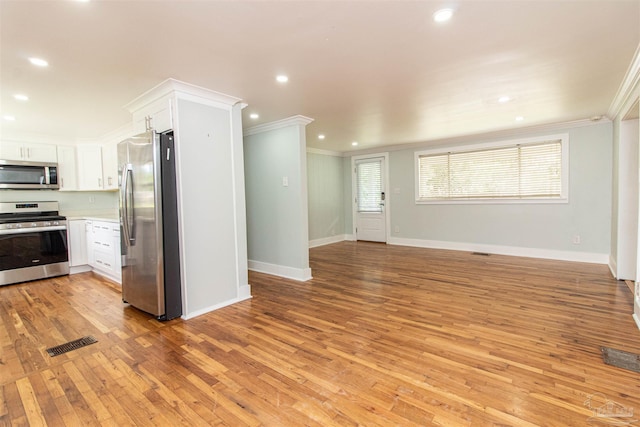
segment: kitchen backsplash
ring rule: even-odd
[[[68,192],[52,190],[32,190],[28,191],[12,190],[0,190],[0,201],[6,202],[55,201],[59,202],[59,208],[60,214],[69,217],[89,216],[94,217],[117,218],[118,214],[118,191],[80,192]]]

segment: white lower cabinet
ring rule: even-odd
[[[86,230],[87,257],[88,263],[96,273],[104,275],[120,283],[121,281],[121,262],[120,235],[119,224],[115,222],[92,220],[86,220]]]
[[[75,267],[86,266],[88,263],[86,234],[86,228],[85,219],[79,220],[68,220],[68,237],[69,259],[69,267]]]

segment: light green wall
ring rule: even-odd
[[[345,224],[344,233],[348,235],[353,235],[353,226],[352,209],[353,205],[352,200],[352,181],[351,158],[346,156],[343,160],[343,197],[344,203],[343,207],[344,211]]]
[[[334,156],[315,153],[307,153],[308,198],[309,214],[309,240],[315,240],[344,234],[345,227],[343,158]]]
[[[617,251],[618,243],[618,218],[619,214],[618,210],[619,198],[619,172],[620,130],[620,123],[618,119],[613,122],[612,143],[612,177],[615,177],[612,182],[612,207],[611,230],[610,258],[614,263],[617,263],[618,255]]]
[[[68,217],[79,216],[117,217],[119,200],[117,191],[96,191],[92,192],[78,191],[34,190],[30,191],[14,190],[0,190],[0,201],[5,202],[32,201],[58,201],[60,213]]]
[[[399,233],[392,233],[392,237],[465,243],[609,254],[610,248],[612,180],[612,123],[600,124],[554,131],[553,134],[568,133],[570,142],[569,204],[498,204],[416,205],[414,198],[414,149],[390,152],[391,228],[399,227]],[[572,237],[580,234],[581,245],[573,245]]]
[[[303,128],[301,137],[301,126],[295,125],[244,136],[245,174],[247,220],[248,260],[301,269],[308,269],[308,234],[307,189],[306,164],[306,152]],[[283,186],[283,177],[288,177],[288,186]]]

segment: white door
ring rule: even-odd
[[[385,160],[383,156],[374,158],[360,159],[355,162],[355,178],[356,188],[355,207],[356,229],[356,239],[360,240],[380,242],[386,242],[386,216],[384,175],[385,177]]]

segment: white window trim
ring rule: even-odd
[[[431,204],[548,204],[569,203],[569,134],[560,134],[550,135],[512,140],[446,147],[441,147],[427,150],[417,151],[414,154],[414,183],[415,203],[428,205]],[[421,156],[470,151],[477,151],[489,149],[495,149],[515,146],[519,144],[521,145],[545,142],[551,140],[561,140],[561,146],[562,165],[561,178],[561,196],[553,198],[485,198],[481,199],[461,198],[451,199],[429,200],[420,199],[419,194],[419,160]]]

